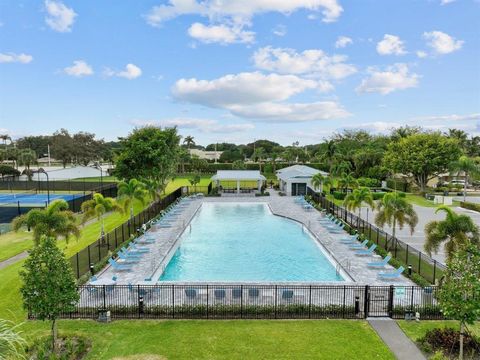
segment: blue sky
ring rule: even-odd
[[[375,132],[384,132],[401,125],[421,125],[427,128],[445,130],[451,127],[461,128],[473,135],[480,135],[480,0],[278,0],[248,0],[92,1],[13,1],[0,0],[0,132],[7,132],[16,137],[32,134],[48,134],[64,126],[72,131],[90,131],[108,140],[124,136],[136,126],[151,124],[166,126],[178,125],[181,135],[192,135],[202,144],[225,141],[248,142],[256,138],[269,138],[286,145],[298,140],[302,144],[319,142],[333,132],[348,128],[360,128]]]

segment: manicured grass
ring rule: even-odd
[[[193,179],[193,175],[191,176],[180,176],[176,177],[173,181],[169,182],[167,186],[165,191],[167,194],[172,192],[178,188],[178,187],[185,186],[192,186],[188,179]],[[197,187],[207,187],[211,180],[210,181],[211,176],[207,175],[208,176],[201,176],[200,183],[197,184]]]
[[[438,207],[438,205],[433,203],[433,201],[428,200],[425,198],[419,195],[413,194],[406,194],[406,198],[409,203],[414,204],[419,206],[428,207]]]
[[[70,181],[83,182],[98,182],[102,181],[102,178],[100,177],[90,177],[88,178],[79,178],[73,179]],[[114,176],[103,176],[103,181],[106,182],[118,182],[119,180]]]
[[[437,328],[449,327],[454,329],[459,330],[459,322],[455,321],[423,321],[417,322],[400,320],[402,321],[397,321],[399,325],[408,337],[410,337],[413,341],[417,341],[421,339],[425,335],[427,331],[432,329]],[[468,326],[469,331],[473,333],[475,336],[480,337],[480,322],[478,322],[472,326]]]
[[[28,249],[33,245],[33,241],[30,233],[23,231],[17,232],[10,232],[0,235],[0,262],[18,254]]]
[[[86,359],[106,359],[127,357],[133,355],[156,355],[163,359],[386,359],[394,359],[394,357],[367,323],[363,321],[335,320],[302,321],[260,320],[210,321],[141,321],[131,320],[129,321],[117,321],[110,324],[101,324],[91,321],[61,321],[59,325],[60,333],[83,334],[93,340],[92,350]],[[36,322],[29,322],[22,328],[31,337],[46,333],[48,325]]]

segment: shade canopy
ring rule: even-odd
[[[262,181],[266,180],[265,176],[261,175],[260,171],[256,170],[218,170],[216,175],[211,178],[213,181],[237,181],[235,180],[244,181]]]

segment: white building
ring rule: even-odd
[[[191,156],[196,156],[201,159],[210,160],[219,160],[221,155],[224,151],[206,151],[198,149],[189,149],[189,152]]]
[[[328,173],[303,165],[294,165],[279,170],[276,172],[277,178],[279,181],[280,190],[290,196],[305,195],[307,192],[307,187],[313,188],[311,181],[313,176],[319,173],[324,176],[328,176]]]
[[[256,190],[260,192],[263,184],[267,179],[257,170],[218,170],[216,175],[212,176],[211,180],[215,182],[218,187],[222,186],[223,189],[222,192],[225,193],[229,192],[239,194],[243,192],[252,193],[252,187],[251,182],[256,183]],[[236,186],[234,187],[229,187],[228,184],[230,182]],[[221,185],[226,184],[228,185]]]

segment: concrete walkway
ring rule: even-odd
[[[389,318],[369,318],[367,320],[372,327],[382,339],[384,342],[390,349],[398,360],[426,360],[425,356],[421,352],[413,342],[408,338],[395,321]]]
[[[0,270],[27,257],[28,255],[28,251],[24,251],[20,253],[7,259],[0,262]]]

